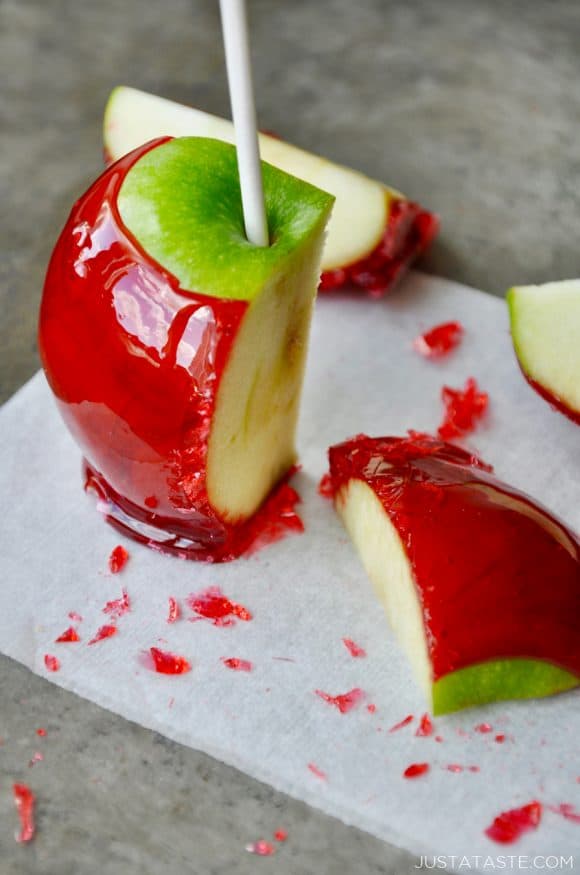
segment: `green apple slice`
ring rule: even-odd
[[[507,294],[513,343],[523,373],[534,388],[547,400],[571,418],[580,422],[580,279],[511,288]]]
[[[388,215],[390,195],[402,196],[360,173],[332,162],[268,135],[260,134],[260,149],[263,160],[334,195],[336,200],[328,230],[322,261],[322,270],[326,271],[354,263],[367,256],[377,245],[384,231]],[[192,136],[216,138],[229,143],[234,143],[234,130],[231,122],[198,110],[129,87],[119,86],[111,94],[106,108],[104,120],[104,141],[106,153],[112,160],[116,160],[140,145],[161,136]]]
[[[209,502],[225,521],[236,523],[252,515],[274,485],[295,461],[294,439],[312,308],[318,282],[325,227],[333,204],[332,196],[265,163],[262,167],[270,247],[257,247],[248,242],[245,236],[235,148],[221,141],[199,138],[173,139],[147,152],[129,170],[120,188],[117,204],[122,221],[148,255],[177,278],[182,288],[215,298],[247,301],[249,305],[234,339],[220,380],[208,442],[206,479]]]

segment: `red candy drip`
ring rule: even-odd
[[[367,656],[366,651],[352,640],[347,638],[343,638],[342,640],[345,646],[353,658],[363,658]]]
[[[468,378],[463,390],[453,389],[446,386],[442,388],[442,398],[445,408],[445,414],[442,422],[438,429],[438,436],[444,440],[449,440],[473,431],[479,421],[487,409],[489,400],[487,393],[479,391],[475,378]]]
[[[45,666],[48,671],[55,672],[59,671],[61,666],[58,658],[47,653],[44,657],[44,662]]]
[[[318,493],[323,497],[327,499],[333,499],[333,490],[332,481],[329,473],[327,471],[322,477],[319,482],[318,487]]]
[[[108,614],[114,621],[130,611],[131,605],[129,596],[125,588],[123,588],[121,598],[107,602],[103,609],[103,613]]]
[[[353,285],[368,292],[373,297],[380,297],[390,290],[417,256],[425,251],[437,233],[439,225],[438,218],[413,202],[393,196],[389,198],[389,211],[383,235],[375,248],[368,256],[340,269],[327,271],[322,274],[319,291],[324,292],[334,290],[344,286]]]
[[[548,806],[550,810],[562,816],[568,820],[575,823],[580,824],[580,812],[576,811],[573,805],[566,803],[562,803],[557,806]]]
[[[110,555],[108,564],[110,572],[114,574],[121,572],[126,565],[129,559],[129,553],[123,546],[119,545],[113,549]]]
[[[111,624],[112,625],[104,625],[100,627],[95,635],[87,644],[92,645],[102,640],[112,637],[117,634],[118,630],[116,626]]]
[[[327,780],[327,776],[325,772],[320,769],[315,763],[308,763],[308,768],[311,773],[316,777],[322,780]]]
[[[236,658],[222,658],[223,664],[228,668],[235,671],[250,672],[253,670],[253,665],[250,661],[242,659]]]
[[[150,651],[154,666],[154,670],[158,673],[169,675],[180,675],[191,671],[191,663],[184,657],[151,646]]]
[[[415,733],[416,736],[420,737],[424,737],[431,736],[434,730],[433,724],[428,714],[426,713],[421,716],[420,723]]]
[[[491,660],[517,658],[544,660],[580,677],[580,642],[576,619],[580,614],[580,543],[575,533],[526,495],[498,480],[463,450],[438,439],[416,436],[408,438],[369,438],[361,435],[329,450],[331,472],[339,503],[344,488],[353,477],[367,483],[380,501],[407,553],[422,611],[427,644],[435,681],[451,672]]]
[[[413,763],[407,767],[403,773],[403,777],[410,779],[416,778],[422,776],[427,773],[430,769],[429,763]]]
[[[392,726],[389,730],[390,733],[397,731],[402,728],[410,724],[414,719],[414,715],[409,715],[397,723]]]
[[[353,688],[352,690],[344,694],[333,696],[321,690],[314,690],[315,694],[328,703],[336,707],[343,714],[347,713],[354,709],[364,697],[364,692],[358,688]]]
[[[181,610],[180,606],[178,602],[174,597],[169,597],[169,611],[168,613],[167,622],[171,624],[176,622],[181,616]]]
[[[33,839],[35,832],[34,812],[36,799],[34,794],[27,785],[18,783],[13,783],[13,797],[20,821],[21,829],[15,840],[22,843],[31,841]]]
[[[221,626],[233,625],[236,617],[244,622],[252,620],[252,614],[244,606],[230,601],[221,591],[218,587],[211,587],[199,593],[190,595],[187,600],[187,604],[197,616],[195,619],[207,619],[212,621],[214,625]]]
[[[537,828],[541,820],[542,806],[540,802],[535,801],[520,808],[505,811],[495,818],[491,826],[485,830],[485,834],[495,842],[506,844],[514,842],[526,832]]]
[[[77,632],[73,627],[70,627],[64,632],[56,639],[55,638],[55,643],[77,642],[81,640]]]
[[[413,345],[416,351],[426,358],[440,358],[445,356],[460,344],[463,334],[463,326],[458,322],[446,322],[432,328],[428,331],[418,336],[414,341]]]

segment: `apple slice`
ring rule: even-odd
[[[371,293],[380,294],[388,289],[417,255],[425,249],[436,233],[438,225],[436,218],[397,192],[351,169],[339,165],[263,133],[260,137],[261,156],[267,162],[334,195],[336,200],[329,226],[322,262],[322,289],[336,288],[349,283],[368,289]],[[104,116],[104,141],[106,157],[115,160],[151,139],[162,136],[195,136],[210,137],[234,143],[234,130],[231,122],[198,110],[131,88],[119,86],[111,93]]]
[[[513,343],[518,360],[524,375],[532,387],[546,400],[571,419],[580,424],[580,279],[528,286],[514,287],[507,293]]]
[[[580,545],[575,535],[530,498],[496,479],[482,463],[464,451],[429,436],[413,433],[407,438],[370,438],[363,435],[329,449],[330,473],[336,508],[347,528],[434,714],[440,714],[497,700],[545,696],[580,685],[580,637],[577,630],[580,613]]]
[[[108,169],[74,207],[49,264],[42,305],[39,337],[43,364],[66,421],[84,451],[90,484],[109,502],[109,515],[131,534],[187,556],[221,562],[245,551],[257,531],[253,515],[295,462],[294,438],[309,330],[325,230],[333,197],[267,164],[262,165],[271,246],[255,247],[245,239],[235,148],[218,140],[184,138],[164,140],[139,148]]]

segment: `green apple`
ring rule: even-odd
[[[513,343],[518,360],[525,377],[538,393],[571,419],[580,423],[580,278],[531,286],[513,287],[507,294]]]

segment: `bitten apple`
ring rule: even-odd
[[[523,373],[530,384],[542,397],[571,419],[580,424],[580,279],[528,286],[514,287],[507,293],[513,343]]]
[[[40,346],[44,366],[63,415],[87,459],[89,479],[109,502],[116,522],[134,534],[195,558],[222,560],[236,556],[245,546],[244,526],[295,461],[294,437],[312,308],[318,277],[324,232],[333,202],[332,196],[269,165],[262,164],[270,246],[257,248],[245,239],[235,148],[213,139],[183,138],[164,140],[139,148],[109,168],[76,204],[56,246],[47,274],[40,321]]]
[[[462,450],[431,437],[412,433],[408,438],[370,438],[363,435],[329,449],[330,473],[336,508],[342,518],[388,616],[391,624],[435,715],[501,699],[540,697],[580,685],[580,543],[574,534],[530,498],[496,479],[479,461]]]
[[[394,190],[360,173],[298,148],[272,136],[260,134],[260,148],[263,159],[289,173],[333,194],[336,198],[323,254],[321,290],[353,284],[376,295],[385,293],[419,253],[425,250],[437,232],[438,222],[436,217]],[[119,86],[111,93],[104,116],[104,143],[106,156],[114,160],[155,137],[192,135],[215,138],[234,143],[234,130],[231,122],[198,110],[131,88]]]

